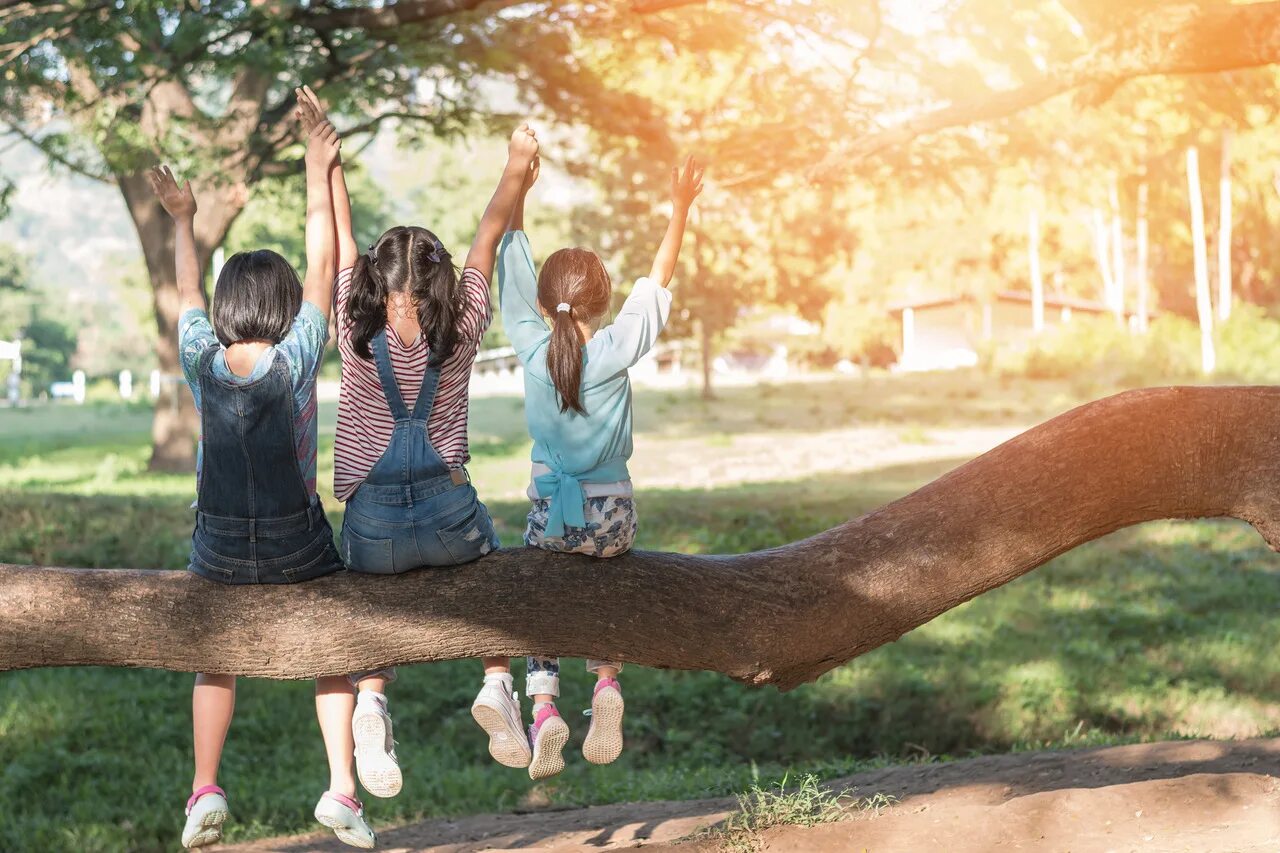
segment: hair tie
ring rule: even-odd
[[[433,237],[433,249],[427,256],[428,260],[433,263],[440,263],[443,257],[447,257],[449,253],[445,250],[443,245],[438,238]]]
[[[558,304],[556,309],[558,313],[565,312],[571,312],[571,307],[568,303],[562,302]]]
[[[376,247],[377,246],[371,245],[365,255],[370,264],[377,265]]]

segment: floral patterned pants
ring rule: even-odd
[[[586,528],[566,527],[564,537],[546,537],[545,532],[548,518],[549,500],[533,501],[524,538],[525,545],[563,553],[577,553],[602,558],[614,557],[630,550],[638,529],[634,500],[629,497],[609,496],[589,498],[584,508]],[[527,659],[526,694],[530,697],[537,695],[559,696],[559,658],[530,655]],[[621,671],[622,663],[588,659],[586,666],[587,672],[595,672],[604,667],[613,667]]]

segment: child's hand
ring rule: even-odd
[[[193,218],[197,210],[197,204],[188,180],[180,189],[168,166],[159,165],[151,168],[148,173],[148,178],[155,194],[164,208],[174,220],[179,220]]]
[[[336,129],[325,119],[314,126],[309,133],[305,157],[306,167],[309,171],[315,169],[323,170],[318,174],[327,175],[329,169],[335,165],[339,159],[341,141]]]
[[[328,120],[323,106],[318,97],[308,85],[294,90],[297,100],[296,116],[307,139],[306,163],[308,167],[328,168],[338,162],[340,147],[340,140],[336,131]]]
[[[691,207],[694,201],[702,193],[702,180],[705,168],[690,155],[686,160],[682,169],[674,166],[671,173],[671,198],[676,208],[687,212]]]
[[[514,131],[509,144],[509,162],[513,165],[528,169],[538,153],[539,149],[535,131],[530,128],[527,123],[523,123]]]
[[[527,194],[537,182],[540,174],[540,156],[535,155],[529,168],[526,173],[522,190],[522,194]]]

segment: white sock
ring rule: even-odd
[[[383,693],[368,689],[362,689],[358,692],[357,703],[372,701],[380,703],[384,708],[387,704],[387,698]]]
[[[497,673],[485,674],[484,681],[485,685],[496,683],[501,684],[507,693],[513,693],[513,677],[511,673],[507,672]]]

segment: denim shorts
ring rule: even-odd
[[[377,574],[397,574],[425,567],[449,567],[471,562],[498,548],[499,541],[488,511],[470,483],[456,484],[446,477],[413,485],[410,500],[405,501],[403,488],[362,485],[348,502],[342,532],[342,554],[352,571]]]
[[[335,547],[331,528],[318,499],[314,499],[308,510],[289,517],[269,519],[244,519],[221,517],[198,512],[188,570],[210,580],[233,585],[264,584],[283,584],[307,581],[342,570],[344,566]]]

